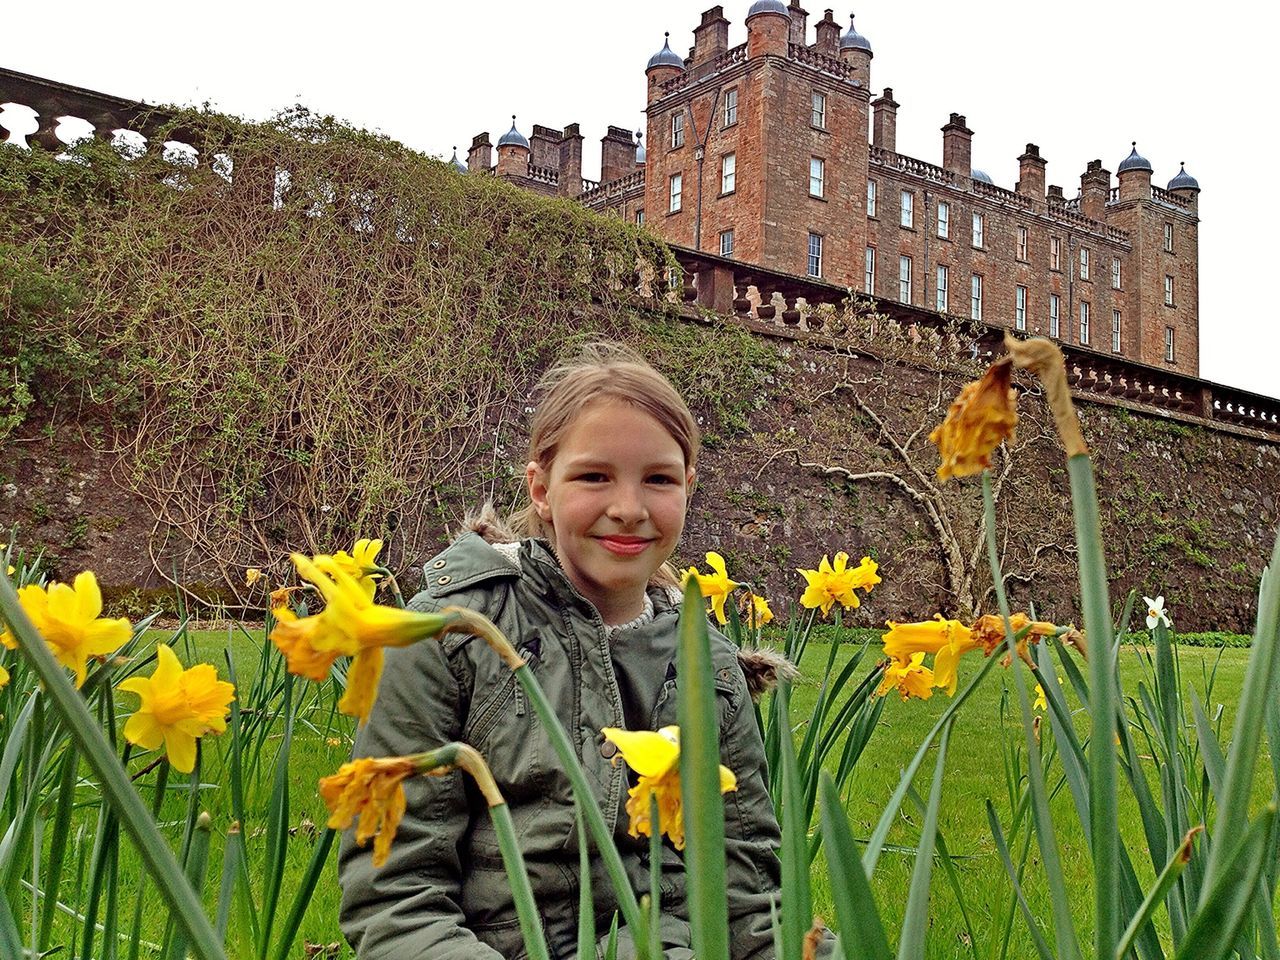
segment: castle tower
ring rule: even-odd
[[[858,33],[854,26],[854,15],[850,14],[850,27],[840,40],[839,49],[841,58],[852,68],[854,78],[866,89],[870,89],[870,63],[873,57],[873,51],[867,38]]]
[[[513,114],[511,129],[500,138],[497,145],[498,162],[496,172],[498,176],[509,177],[527,177],[531,151],[529,142],[517,128]]]

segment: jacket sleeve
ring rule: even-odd
[[[373,868],[370,846],[356,847],[353,828],[342,835],[339,854],[340,926],[360,960],[502,960],[501,956],[468,931],[460,902],[461,878],[460,845],[471,817],[463,776],[457,772],[442,776],[414,777],[405,781],[406,809],[385,865]],[[369,720],[356,737],[354,756],[390,756],[417,753],[460,738],[465,693],[439,642],[427,640],[406,648],[387,650],[378,695]],[[421,594],[409,607],[427,611],[436,605]]]
[[[726,879],[732,960],[774,960],[775,952],[769,905],[780,896],[780,863],[777,852],[781,842],[780,831],[766,785],[766,765],[764,748],[743,671],[734,669],[734,689],[721,727],[721,762],[735,772],[738,789],[725,795]]]

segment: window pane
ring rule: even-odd
[[[734,233],[732,229],[720,232],[720,255],[724,257],[730,257],[733,255],[734,239]]]
[[[737,101],[738,95],[737,89],[729,89],[725,94],[724,118],[723,123],[726,127],[732,125],[736,122]]]
[[[913,226],[913,201],[914,197],[912,192],[904,190],[900,193],[901,199],[901,226],[909,228]]]
[[[942,313],[948,311],[948,291],[949,271],[947,266],[943,265],[937,266],[936,289],[936,296],[935,309]]]
[[[811,119],[812,125],[816,127],[825,128],[825,118],[826,96],[820,93],[814,92],[812,95],[812,115]]]
[[[670,204],[669,208],[671,212],[679,211],[681,207],[682,181],[682,174],[673,174],[670,179]]]
[[[949,203],[943,201],[938,204],[937,211],[937,234],[939,238],[945,239],[949,239]]]
[[[730,193],[735,190],[736,182],[736,154],[731,153],[725,155],[722,159],[722,180],[721,193]]]
[[[876,217],[877,183],[873,180],[868,180],[867,187],[867,213],[868,217]]]
[[[864,289],[869,294],[874,292],[875,280],[875,249],[872,247],[867,247],[865,253],[864,280]]]
[[[974,213],[972,217],[972,246],[980,248],[984,245],[984,218],[982,214],[978,213]]]
[[[824,169],[825,165],[823,160],[819,158],[811,158],[810,165],[810,180],[809,191],[811,196],[818,197],[824,197]]]
[[[1049,333],[1052,338],[1060,338],[1060,297],[1056,294],[1050,294],[1050,301]]]
[[[814,277],[822,277],[822,236],[810,232],[808,240],[808,275]]]
[[[912,261],[910,257],[906,256],[900,256],[900,279],[899,298],[901,302],[910,303],[912,294]]]

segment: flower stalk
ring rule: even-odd
[[[132,839],[156,884],[161,896],[187,937],[190,948],[200,960],[225,960],[225,954],[197,896],[183,874],[182,869],[129,780],[127,772],[106,740],[100,727],[25,613],[7,576],[0,572],[0,612],[22,654],[39,677],[81,753],[89,764],[102,786],[103,793]]]

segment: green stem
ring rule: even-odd
[[[83,701],[22,608],[7,576],[0,570],[0,614],[8,623],[22,653],[43,683],[79,749],[101,784],[104,796],[112,806],[155,880],[162,898],[189,936],[192,949],[201,960],[225,960],[225,955],[197,897],[140,798],[129,781],[128,775]]]
[[[661,917],[661,883],[663,848],[658,799],[656,791],[650,793],[650,875],[648,913],[648,931],[650,955],[654,958],[662,958]]]
[[[1093,469],[1089,456],[1082,452],[1068,459],[1078,553],[1078,564],[1085,628],[1090,644],[1089,670],[1092,731],[1089,750],[1091,841],[1094,875],[1095,917],[1095,954],[1101,960],[1114,956],[1119,935],[1119,851],[1117,776],[1115,747],[1116,699],[1112,646],[1112,628],[1106,568]]]
[[[550,960],[538,911],[509,808],[505,802],[489,808],[490,815],[494,824],[500,850],[509,880],[519,922],[530,960]]]

